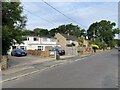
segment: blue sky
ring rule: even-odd
[[[106,20],[108,20],[112,22],[115,22],[117,25],[116,27],[118,27],[118,4],[117,2],[47,2],[51,5],[63,13],[71,18],[75,21],[78,23],[76,23],[68,19],[44,3],[42,2],[24,2],[22,4],[26,10],[24,10],[24,14],[26,15],[28,20],[27,19],[27,24],[26,28],[32,30],[35,28],[44,28],[49,30],[53,28],[60,26],[58,25],[73,23],[74,25],[78,25],[82,28],[88,29],[89,26],[93,23],[97,21]],[[27,12],[30,11],[31,13]],[[26,11],[27,10],[29,11]]]

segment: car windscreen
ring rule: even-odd
[[[21,49],[17,49],[14,51],[19,52],[25,52],[25,51]]]

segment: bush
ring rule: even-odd
[[[99,45],[99,49],[101,49],[105,50],[106,48],[106,43],[104,42],[100,42]]]

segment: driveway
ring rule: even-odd
[[[27,63],[31,63],[37,61],[41,59],[43,59],[43,57],[39,56],[28,55],[26,56],[21,57],[17,57],[9,55],[8,57],[9,59],[9,66],[12,67],[23,65]]]

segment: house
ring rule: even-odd
[[[78,40],[79,46],[82,47],[88,47],[89,45],[89,40],[88,40],[83,37],[79,37]]]
[[[62,48],[63,47],[69,46],[68,47],[72,46],[76,46],[77,47],[79,45],[77,41],[77,37],[75,36],[65,34],[57,33],[55,36],[55,37],[57,40],[57,44],[60,44]]]
[[[19,44],[15,43],[12,47],[11,45],[10,53],[13,49],[18,48],[25,50],[41,50],[42,51],[49,50],[53,47],[57,47],[56,46],[60,47],[60,45],[56,43],[56,39],[54,37],[48,36],[40,36],[42,37],[34,36],[25,36],[24,39],[23,43]]]
[[[80,45],[79,47],[78,39],[76,36],[74,36],[67,34],[69,35],[65,34],[58,33],[56,34],[55,35],[56,40],[57,38],[57,42],[56,43],[62,46],[60,47],[65,50],[67,56],[68,55],[78,55],[78,50],[80,46],[81,47]],[[89,42],[88,41],[88,40],[83,39],[82,43],[83,41],[83,46],[86,47],[88,47]]]
[[[84,39],[83,41],[83,45],[84,47],[88,47],[89,43],[89,41]]]
[[[55,34],[55,36],[56,40],[57,38],[57,42],[56,43],[62,46],[60,47],[65,50],[65,54],[68,55],[77,55],[77,48],[79,45],[77,41],[77,37],[75,36],[64,34],[59,33]]]

